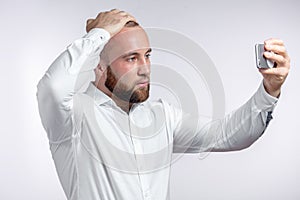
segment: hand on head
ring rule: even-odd
[[[112,38],[115,34],[116,34],[124,27],[127,22],[132,21],[136,22],[136,20],[133,16],[128,13],[124,11],[121,11],[117,9],[111,9],[113,10],[99,13],[95,19],[88,19],[87,21],[86,30],[88,33],[91,29],[96,28],[102,28],[109,32]]]

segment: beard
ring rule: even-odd
[[[134,90],[134,88],[130,89],[127,89],[126,85],[117,80],[116,76],[115,76],[111,70],[110,66],[108,66],[107,71],[107,78],[105,82],[105,85],[109,90],[114,95],[120,99],[127,102],[132,103],[138,103],[143,102],[148,99],[149,95],[150,86],[149,84],[145,87],[144,87],[137,89]]]

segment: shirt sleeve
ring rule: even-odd
[[[73,98],[75,94],[79,92],[86,77],[87,72],[91,72],[98,64],[100,59],[100,52],[111,36],[107,31],[103,29],[95,28],[81,38],[76,40],[71,44],[67,48],[51,65],[37,85],[37,97],[40,116],[44,127],[47,133],[50,142],[58,142],[66,139],[70,137],[72,125],[72,118]]]
[[[203,123],[203,120],[198,118],[196,119],[177,110],[172,109],[176,116],[181,116],[176,118],[177,121],[173,136],[173,152],[177,153],[181,152],[188,153],[215,152],[219,152],[240,150],[248,147],[256,141],[264,132],[269,123],[272,118],[272,113],[277,103],[278,99],[268,94],[265,90],[263,83],[261,83],[258,89],[255,93],[246,103],[236,110],[225,116],[223,119],[215,120]],[[197,124],[196,129],[191,129],[192,124]]]

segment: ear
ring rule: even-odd
[[[95,74],[97,70],[98,73],[103,72],[103,68],[100,63],[99,63],[95,69],[94,68]]]
[[[106,61],[103,60],[105,59],[100,59],[100,61],[97,67],[98,69],[99,67],[99,69],[103,74],[106,70],[108,65]]]
[[[103,70],[100,64],[100,62],[97,67],[94,69],[95,75],[95,82],[98,83],[99,82],[101,77],[102,77],[104,71]]]

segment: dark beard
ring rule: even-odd
[[[112,72],[110,66],[108,66],[107,69],[107,78],[105,82],[105,85],[109,90],[114,95],[120,99],[130,103],[139,103],[144,101],[148,99],[149,95],[150,85],[149,85],[146,87],[139,89],[137,89],[133,91],[133,89],[129,90],[126,90],[126,88],[122,83],[118,83],[118,81],[115,76]]]

